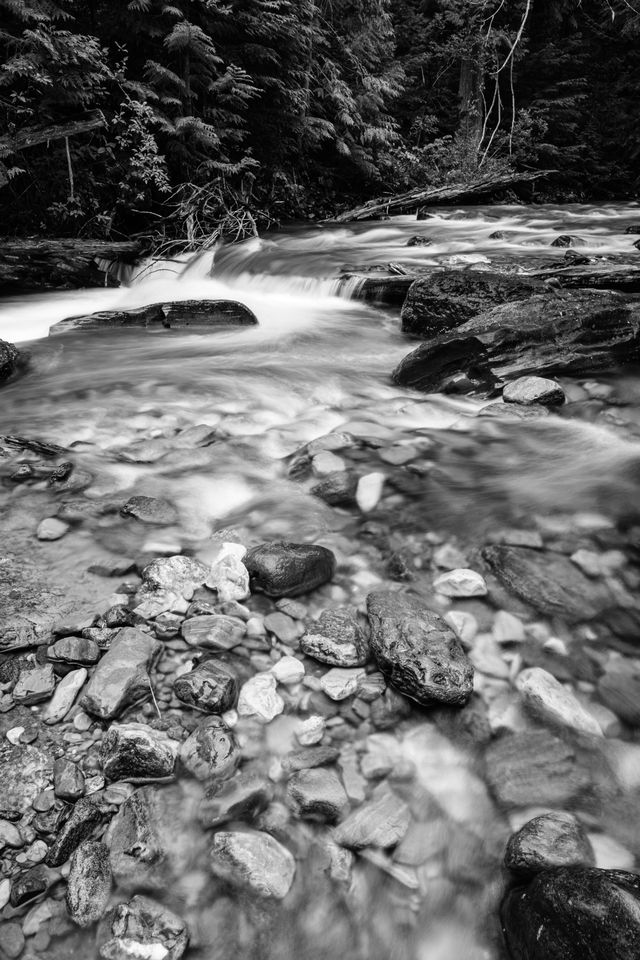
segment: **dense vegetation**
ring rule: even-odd
[[[5,232],[117,237],[137,231],[205,233],[227,211],[240,218],[246,210],[265,220],[321,216],[354,199],[506,169],[553,168],[560,172],[547,189],[564,199],[635,195],[638,187],[640,107],[640,14],[629,0],[242,0],[0,0],[2,64],[0,70],[0,188]],[[36,125],[74,120],[93,110],[101,110],[105,124],[88,132],[16,149],[14,133]]]

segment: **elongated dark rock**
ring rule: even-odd
[[[428,340],[402,360],[392,375],[394,382],[429,392],[460,389],[455,376],[467,375],[470,388],[486,389],[487,384],[526,375],[540,376],[589,373],[616,365],[637,362],[640,358],[640,302],[612,291],[581,290],[569,295],[540,295],[496,307],[473,318],[455,329]]]
[[[189,300],[154,304],[129,310],[105,311],[67,318],[53,325],[49,330],[50,335],[74,331],[92,329],[96,330],[127,327],[154,329],[163,328],[169,329],[196,328],[213,329],[217,327],[254,325],[258,323],[254,314],[244,305],[235,301],[225,300]]]
[[[83,798],[76,803],[69,817],[64,824],[57,837],[55,842],[50,848],[46,860],[48,866],[56,867],[64,863],[72,854],[81,842],[89,838],[94,830],[105,820],[107,815],[100,805],[89,798]]]
[[[0,340],[0,383],[7,379],[18,367],[21,355],[19,351],[14,345],[3,340]]]
[[[454,705],[464,705],[471,695],[473,688],[473,668],[453,631],[442,618],[415,599],[404,594],[380,592],[370,594],[367,599],[367,610],[371,627],[370,648],[381,670],[400,692],[424,705],[439,703]]]
[[[624,960],[636,960],[640,955],[640,876],[625,871],[575,867],[564,867],[539,873],[530,884],[510,891],[502,903],[501,916],[504,935],[511,960]]]

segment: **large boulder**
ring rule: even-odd
[[[20,364],[21,358],[20,351],[12,344],[0,339],[0,384],[14,373]]]
[[[88,315],[81,315],[67,318],[54,324],[49,331],[50,335],[80,330],[140,327],[148,329],[177,329],[190,328],[213,329],[230,326],[244,326],[258,324],[257,318],[246,306],[235,301],[227,300],[186,300],[177,302],[159,303],[137,308],[96,312]]]
[[[542,282],[516,276],[479,271],[444,270],[415,280],[409,289],[401,314],[402,332],[418,338],[429,339],[443,332],[459,327],[470,319],[494,306],[518,300],[524,300],[544,290]]]
[[[392,376],[394,382],[428,392],[457,390],[486,389],[501,381],[528,375],[553,376],[583,374],[621,364],[636,362],[640,359],[640,300],[610,291],[580,290],[568,296],[553,294],[538,295],[498,306],[471,319],[452,330],[438,335],[422,344],[399,363]]]
[[[370,647],[381,670],[400,692],[424,705],[439,703],[451,705],[465,705],[473,690],[473,668],[451,627],[437,614],[427,608],[416,599],[400,593],[381,592],[370,594],[367,599],[368,616],[371,627]]]
[[[501,914],[504,935],[511,960],[625,960],[636,960],[640,955],[640,876],[620,870],[602,870],[586,867],[563,867],[542,871],[528,884],[511,890],[503,901]]]

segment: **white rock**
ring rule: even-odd
[[[331,699],[335,701],[340,701],[356,693],[361,679],[365,676],[364,670],[357,668],[332,668],[320,679],[320,685],[323,692]]]
[[[549,637],[543,644],[544,649],[561,656],[568,656],[569,652],[565,642],[561,638],[555,637]]]
[[[470,645],[477,634],[479,629],[477,620],[471,613],[462,611],[449,611],[444,617],[445,621],[450,625],[458,637],[464,645]]]
[[[276,678],[271,671],[257,674],[245,683],[240,691],[237,710],[239,716],[254,716],[263,722],[269,722],[284,711],[284,702],[276,691]]]
[[[47,541],[54,541],[63,537],[69,529],[69,525],[55,517],[43,519],[37,529],[37,539]]]
[[[16,745],[20,742],[20,737],[24,732],[25,728],[22,726],[17,726],[10,729],[6,732],[6,738],[11,744]]]
[[[526,405],[535,404],[551,405],[564,403],[565,398],[564,391],[556,382],[550,379],[533,376],[523,376],[505,386],[502,397],[505,402],[522,404]]]
[[[525,632],[523,623],[518,617],[506,611],[502,610],[496,614],[493,625],[493,635],[495,640],[499,643],[522,642],[525,640]]]
[[[11,892],[11,882],[8,878],[4,878],[6,879],[0,880],[0,911],[8,904]]]
[[[510,674],[509,666],[503,658],[502,651],[491,634],[478,634],[469,653],[469,658],[478,672],[488,676],[504,679],[509,678]]]
[[[515,683],[526,705],[532,712],[553,723],[592,735],[602,737],[602,731],[596,720],[584,709],[570,689],[565,687],[548,672],[540,668],[534,667],[522,671],[518,676]]]
[[[239,719],[237,711],[235,709],[231,709],[222,714],[221,717],[224,722],[229,728],[234,728],[237,724]]]
[[[292,685],[301,682],[305,674],[305,669],[303,663],[295,657],[287,655],[282,657],[274,666],[271,670],[278,683],[286,685]]]
[[[609,835],[597,833],[589,833],[588,837],[594,852],[596,868],[635,871],[635,859],[634,854]]]
[[[62,721],[73,705],[78,694],[86,681],[88,674],[86,668],[80,668],[67,674],[59,683],[44,713],[43,718],[45,723],[51,725]]]
[[[465,597],[486,596],[487,588],[484,578],[476,571],[466,568],[458,568],[441,574],[434,581],[434,587],[438,592],[450,597]]]
[[[385,480],[385,474],[378,472],[373,472],[363,476],[359,479],[356,491],[356,502],[361,511],[365,513],[373,510],[380,500]]]
[[[246,632],[248,637],[262,637],[266,635],[266,629],[263,617],[253,616],[246,622]]]
[[[467,560],[463,553],[456,547],[452,544],[446,543],[434,550],[433,556],[433,560],[436,566],[442,569],[448,570],[452,570],[463,567]]]
[[[249,574],[241,559],[246,555],[246,548],[241,544],[230,542],[224,542],[218,555],[212,564],[205,584],[211,589],[217,591],[218,601],[222,603],[234,600],[239,601],[248,597],[250,593],[249,584]]]
[[[640,744],[619,740],[610,740],[607,745],[607,756],[615,775],[617,781],[625,791],[630,793],[640,789]]]
[[[599,553],[585,549],[579,549],[571,555],[572,562],[578,566],[586,575],[591,577],[610,576],[620,568],[625,565],[626,560],[623,551],[613,550]]]
[[[313,473],[317,476],[325,476],[331,473],[342,471],[345,469],[345,463],[343,459],[328,451],[321,451],[312,458],[312,467]]]
[[[314,715],[298,723],[295,730],[295,735],[301,746],[310,746],[318,743],[322,740],[325,730],[325,719],[321,716]]]

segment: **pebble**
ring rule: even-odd
[[[103,720],[114,719],[130,704],[150,696],[151,688],[148,670],[159,654],[161,649],[160,643],[148,634],[138,629],[127,627],[120,630],[109,649],[95,668],[80,704],[85,711]]]
[[[329,451],[321,451],[312,457],[311,464],[314,475],[318,477],[323,477],[335,472],[339,472],[345,470],[345,463],[342,458]]]
[[[211,660],[202,663],[191,670],[182,674],[175,680],[173,689],[177,698],[188,705],[207,713],[223,713],[235,706],[237,695],[237,681],[235,675],[227,668]]]
[[[244,562],[249,572],[252,588],[274,598],[297,596],[308,592],[330,581],[335,573],[336,559],[332,551],[320,545],[296,543],[285,541],[273,541],[254,548],[247,553]]]
[[[504,861],[506,867],[520,874],[529,874],[552,868],[567,866],[593,865],[595,861],[594,852],[584,829],[576,817],[568,813],[551,812],[534,818],[525,823],[508,841]]]
[[[445,596],[463,598],[485,596],[488,592],[486,583],[483,577],[477,572],[467,568],[459,568],[445,572],[434,579],[434,589]]]
[[[363,476],[358,480],[355,497],[357,505],[363,513],[371,512],[377,505],[381,497],[386,477],[385,473],[373,472]]]
[[[0,879],[0,912],[9,903],[11,892],[11,881],[7,878]]]
[[[78,765],[66,758],[60,758],[55,761],[53,767],[54,789],[55,795],[62,800],[73,801],[77,800],[84,794],[85,784],[84,776]]]
[[[38,703],[49,698],[54,692],[56,681],[52,665],[47,663],[43,665],[36,665],[31,669],[25,668],[21,669],[18,681],[12,692],[13,699],[17,704],[30,705]]]
[[[335,824],[349,811],[349,802],[344,788],[336,771],[327,767],[316,767],[301,770],[293,774],[287,786],[287,799],[297,817],[314,821]]]
[[[325,719],[321,716],[312,716],[304,720],[299,721],[295,729],[295,736],[301,746],[310,746],[319,743],[322,739],[324,735],[326,726]]]
[[[565,394],[561,386],[551,379],[532,376],[523,376],[505,385],[502,396],[504,402],[524,405],[539,404],[550,406],[561,404],[565,402]]]
[[[584,709],[571,689],[562,685],[554,676],[541,668],[530,668],[521,672],[517,678],[515,684],[520,693],[527,708],[535,715],[551,723],[583,733],[599,737],[603,736],[601,728],[594,717]]]
[[[101,754],[104,776],[111,781],[144,779],[165,779],[173,774],[179,746],[178,742],[170,738],[166,732],[154,729],[145,724],[133,722],[124,724],[112,724],[104,736],[102,742]]]
[[[283,644],[291,645],[296,643],[300,634],[300,629],[297,623],[289,616],[285,613],[281,612],[277,612],[266,615],[263,622],[266,630],[275,635]]]
[[[350,814],[334,831],[334,839],[337,843],[350,849],[360,849],[370,846],[384,849],[395,845],[402,839],[408,828],[411,820],[409,808],[399,797],[389,791],[381,796],[364,804]]]
[[[303,663],[295,657],[289,656],[284,656],[270,669],[278,683],[286,685],[293,685],[301,682],[305,675],[305,669]]]
[[[611,576],[625,564],[626,560],[624,553],[618,550],[613,550],[602,553],[598,553],[585,549],[580,549],[571,554],[571,560],[588,576],[594,578]]]
[[[178,518],[178,514],[174,506],[168,501],[163,499],[139,495],[130,498],[122,507],[120,513],[124,516],[130,516],[144,523],[163,525],[174,524]]]
[[[495,617],[493,625],[493,636],[497,643],[523,642],[526,638],[524,626],[521,620],[516,616],[504,610],[499,610]]]
[[[218,554],[212,562],[208,577],[205,582],[208,587],[216,592],[220,603],[244,600],[249,596],[249,572],[242,561],[246,554],[246,549],[242,544],[231,542],[223,542]]]
[[[25,945],[25,938],[21,926],[17,923],[0,923],[0,948],[9,960],[19,957],[23,950]]]
[[[595,857],[595,864],[599,869],[614,870],[624,870],[635,871],[636,864],[634,854],[615,839],[607,834],[597,833],[589,833],[588,838]]]
[[[213,615],[200,615],[185,620],[182,625],[181,632],[183,639],[192,647],[201,647],[207,649],[228,651],[236,647],[242,642],[246,632],[246,624],[238,618],[215,614]]]
[[[220,831],[214,835],[211,851],[211,864],[214,874],[237,885],[248,887],[255,893],[265,898],[284,899],[291,888],[295,873],[295,861],[290,851],[270,835],[259,831],[252,830],[243,832]]]
[[[36,535],[39,540],[46,541],[54,541],[62,538],[67,533],[70,528],[69,524],[55,517],[43,519],[38,526]]]
[[[472,643],[478,632],[478,623],[474,615],[465,611],[457,611],[453,610],[444,615],[444,620],[451,626],[463,645],[468,649]]]
[[[188,946],[188,931],[184,921],[163,905],[146,896],[136,895],[127,903],[118,903],[110,917],[111,939],[104,930],[100,954],[107,960],[180,960]]]
[[[66,903],[70,917],[79,927],[86,927],[101,920],[108,906],[112,883],[109,849],[103,842],[85,841],[76,849],[71,858],[69,874],[67,880]]]
[[[17,826],[13,823],[0,818],[0,851],[6,847],[18,849],[24,846],[24,840]]]
[[[236,738],[228,727],[223,718],[211,717],[200,723],[180,746],[180,762],[190,774],[200,781],[206,781],[213,777],[223,779],[231,775],[239,763],[240,755]]]
[[[86,668],[82,667],[67,674],[59,683],[43,715],[43,720],[45,724],[53,725],[62,721],[73,705],[78,694],[86,682],[88,675]],[[74,718],[74,728],[88,730],[93,720],[81,711]],[[84,728],[78,725],[85,717],[87,724]]]
[[[100,659],[100,649],[94,641],[81,637],[66,637],[58,640],[48,648],[47,652],[50,660],[59,661],[66,663],[93,665]]]
[[[369,646],[363,631],[357,621],[355,610],[347,607],[325,610],[316,621],[312,623],[300,641],[300,646],[304,653],[323,663],[338,667],[348,667],[363,666],[369,658]]]
[[[275,604],[278,611],[286,614],[293,619],[302,621],[307,617],[307,609],[302,603],[286,598],[280,598]]]
[[[264,672],[257,674],[245,683],[241,688],[238,700],[237,709],[239,716],[249,717],[254,716],[264,723],[268,723],[284,711],[284,702],[276,691],[276,678],[272,672]]]
[[[321,677],[320,684],[322,690],[332,701],[341,701],[353,695],[357,692],[360,682],[365,675],[364,670],[356,668],[352,669],[338,668],[333,668]]]

